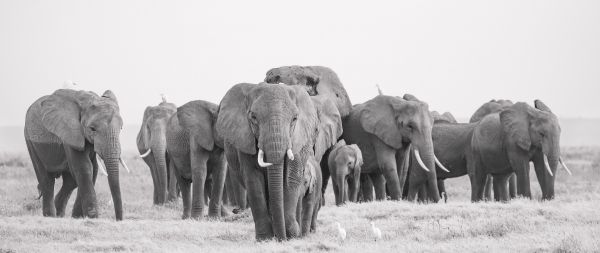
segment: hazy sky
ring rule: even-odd
[[[100,93],[107,89],[113,90],[118,97],[125,124],[140,124],[145,106],[159,103],[161,93],[166,93],[169,99],[179,105],[191,100],[202,99],[218,103],[228,88],[239,82],[260,82],[269,68],[287,65],[324,65],[336,71],[346,88],[353,103],[363,102],[376,95],[375,83],[380,84],[385,94],[399,95],[410,93],[429,103],[431,109],[450,112],[459,117],[469,117],[479,105],[492,98],[505,98],[530,102],[539,97],[561,117],[600,117],[596,100],[600,92],[600,1],[458,1],[415,1],[357,4],[346,1],[238,1],[209,1],[81,1],[1,0],[0,5],[0,125],[23,125],[26,108],[37,98],[61,87],[64,80],[75,80],[82,88]]]

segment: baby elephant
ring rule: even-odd
[[[354,144],[350,145],[347,145],[344,140],[340,140],[333,148],[328,158],[328,164],[332,180],[336,203],[337,206],[344,204],[348,199],[353,202],[356,202],[360,186],[360,181],[361,167],[363,164],[362,154],[358,146]],[[349,192],[350,198],[348,195]]]

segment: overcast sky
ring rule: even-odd
[[[348,1],[271,1],[209,1],[82,1],[0,0],[0,125],[23,125],[26,109],[37,98],[61,87],[65,80],[77,81],[82,88],[100,93],[107,89],[113,90],[118,97],[125,124],[140,124],[145,106],[159,103],[161,93],[166,93],[169,99],[179,105],[191,100],[200,99],[218,103],[228,88],[239,82],[260,82],[269,68],[287,65],[324,65],[336,71],[354,103],[364,102],[377,94],[375,84],[380,84],[385,94],[398,95],[410,93],[427,102],[432,110],[449,111],[459,117],[469,117],[480,104],[493,98],[504,98],[532,103],[535,98],[541,99],[561,117],[600,117],[596,100],[600,90],[600,1],[458,1],[412,1],[383,3],[353,4]]]

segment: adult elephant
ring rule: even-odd
[[[149,106],[145,108],[142,124],[136,140],[139,153],[149,168],[151,173],[154,188],[153,195],[153,204],[158,205],[164,204],[167,201],[173,200],[177,198],[176,187],[176,180],[170,172],[168,168],[167,144],[166,137],[167,127],[169,119],[176,113],[177,109],[175,105],[167,102],[163,96],[163,101],[156,106]]]
[[[472,201],[478,201],[483,199],[484,186],[487,174],[493,174],[495,200],[506,201],[508,197],[507,180],[511,173],[515,171],[517,178],[517,194],[526,197],[531,198],[529,179],[529,162],[533,161],[536,174],[542,190],[542,199],[547,200],[554,198],[554,180],[558,164],[561,160],[560,155],[560,134],[561,130],[556,115],[552,113],[549,107],[539,100],[535,100],[535,109],[522,101],[505,108],[501,112],[487,115],[478,123],[473,134],[472,145],[473,151],[476,155],[472,164],[468,168],[472,186]]]
[[[478,122],[486,116],[490,114],[498,113],[507,107],[508,107],[514,104],[511,100],[497,99],[499,100],[493,99],[485,103],[476,110],[468,122],[473,123]],[[486,182],[484,190],[484,200],[491,200],[491,194],[493,186],[493,176],[489,173],[486,178]],[[516,198],[516,176],[513,172],[509,177],[508,181],[509,183],[509,194],[510,198]]]
[[[101,97],[92,92],[60,89],[50,95],[41,97],[30,106],[27,112],[24,132],[27,146],[38,181],[38,188],[43,198],[43,216],[64,216],[67,203],[72,191],[78,187],[77,196],[73,207],[72,216],[94,218],[98,217],[98,206],[94,186],[98,170],[98,165],[103,161],[108,173],[108,181],[114,205],[116,220],[123,220],[123,213],[119,179],[119,162],[125,166],[120,156],[121,150],[119,135],[123,125],[116,96],[108,89]],[[63,177],[63,185],[54,200],[54,188],[55,178]]]
[[[358,198],[358,193],[360,190],[360,183],[361,167],[363,163],[362,154],[358,146],[354,144],[350,145],[347,145],[344,140],[340,140],[333,148],[328,158],[328,162],[333,185],[334,189],[334,193],[336,201],[336,205],[342,205],[347,201],[357,202]]]
[[[414,154],[423,170],[418,172],[411,173],[409,180],[413,178],[409,187],[407,197],[411,201],[415,199],[419,188],[425,183],[431,192],[438,192],[435,164],[434,148],[431,134],[433,123],[427,103],[421,101],[412,95],[406,94],[403,98],[391,96],[379,95],[365,103],[354,106],[348,118],[343,120],[343,137],[347,144],[357,144],[362,152],[364,164],[361,172],[370,176],[375,188],[376,197],[379,201],[385,199],[386,193],[386,183],[388,192],[393,200],[400,200],[401,194],[402,182],[399,181],[399,170],[410,145],[414,146]],[[365,199],[369,201],[373,192],[362,192]],[[417,180],[418,173],[426,173],[425,180]],[[437,194],[432,198],[436,202],[440,200]]]
[[[231,88],[222,99],[219,109],[217,128],[224,141],[227,160],[232,172],[248,192],[248,198],[254,220],[257,240],[271,239],[274,235],[278,240],[296,237],[307,233],[306,227],[314,229],[320,198],[314,196],[309,192],[320,191],[321,185],[313,182],[319,182],[320,172],[315,154],[315,150],[325,150],[329,147],[318,147],[322,143],[334,143],[338,136],[327,136],[327,140],[317,140],[327,135],[320,135],[321,129],[333,129],[332,122],[338,122],[336,118],[326,119],[326,113],[319,114],[317,107],[330,105],[335,108],[330,101],[311,98],[304,88],[297,86],[278,85],[262,83],[257,85],[242,83]],[[303,217],[313,217],[307,220]]]
[[[170,160],[170,166],[173,170],[180,187],[183,201],[183,213],[182,218],[202,219],[205,206],[205,186],[208,176],[212,178],[208,213],[209,217],[218,217],[225,213],[222,206],[222,197],[226,174],[226,167],[222,140],[217,134],[215,130],[217,115],[217,105],[206,101],[196,100],[187,103],[178,108],[176,113],[169,120],[167,131],[167,150]]]
[[[349,114],[352,108],[352,104],[346,91],[342,83],[336,73],[331,68],[320,66],[303,66],[294,65],[290,66],[284,66],[271,69],[266,73],[265,82],[274,84],[297,85],[302,87],[312,96],[331,101],[334,103],[341,119],[346,118]],[[324,195],[330,176],[330,171],[328,161],[328,156],[332,149],[326,149],[321,153],[317,152],[316,157],[320,162],[323,177],[322,194]],[[334,141],[330,147],[336,143]],[[332,128],[331,131],[337,131]],[[322,199],[324,205],[324,196]]]
[[[448,178],[453,178],[463,176],[467,174],[467,163],[472,156],[471,147],[471,140],[476,124],[472,124],[458,123],[452,114],[448,112],[441,114],[434,111],[431,114],[434,120],[434,124],[432,128],[432,137],[434,148],[435,156],[438,160],[436,162],[436,169],[438,192],[430,192],[426,186],[419,189],[419,201],[433,200],[433,194],[442,197],[447,201],[447,193],[445,187],[444,180]],[[409,186],[414,178],[420,179],[421,175],[412,176],[414,171],[421,172],[420,166],[413,155],[403,164],[403,170],[407,170],[409,177],[404,188],[403,197],[407,197]]]

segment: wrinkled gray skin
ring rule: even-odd
[[[302,87],[307,91],[309,95],[334,102],[339,114],[342,119],[348,116],[352,107],[352,104],[343,85],[335,72],[329,68],[321,66],[300,66],[294,65],[292,66],[285,66],[271,69],[266,73],[265,82],[275,84],[281,83],[288,85],[297,85]],[[331,150],[316,150],[316,159],[320,161],[320,165],[322,169],[323,179],[322,193],[324,194],[329,180],[330,174],[328,166],[328,156]],[[329,131],[337,131],[334,128]],[[323,197],[323,206],[325,197]]]
[[[183,212],[182,219],[192,218],[202,220],[205,206],[205,194],[210,196],[208,215],[215,218],[227,213],[222,208],[222,197],[226,174],[226,167],[222,141],[218,136],[215,130],[217,115],[217,105],[206,101],[198,100],[189,102],[178,108],[176,113],[169,119],[167,131],[167,150],[170,160],[170,167],[173,171],[180,187],[183,201]],[[211,189],[206,189],[206,182],[208,177],[212,178]]]
[[[72,217],[84,217],[95,218],[99,215],[94,185],[98,170],[96,153],[103,159],[108,175],[108,181],[114,205],[116,220],[123,220],[123,213],[119,179],[119,162],[121,151],[119,136],[122,126],[122,122],[116,97],[111,91],[106,91],[101,97],[92,92],[60,89],[50,95],[41,97],[30,106],[26,114],[25,131],[25,137],[27,146],[38,181],[38,188],[43,198],[43,216],[64,216],[67,203],[72,191],[79,187],[72,213]],[[53,198],[55,178],[63,176],[63,185],[55,199]]]
[[[174,104],[164,101],[156,106],[148,106],[145,110],[141,127],[136,140],[139,153],[144,155],[148,150],[152,151],[143,159],[150,169],[154,187],[153,196],[153,204],[160,205],[177,198],[175,178],[172,177],[168,168],[167,145],[166,136],[168,122],[172,115],[176,113],[177,109]]]
[[[332,180],[336,202],[336,205],[342,205],[347,201],[357,202],[358,193],[360,189],[360,183],[361,167],[363,163],[362,154],[358,146],[354,144],[347,146],[344,140],[340,140],[332,149],[331,153],[329,155],[328,160],[329,168]]]
[[[315,151],[327,149],[334,144],[338,136],[320,133],[327,129],[335,129],[339,121],[339,115],[329,118],[328,113],[319,113],[318,105],[331,107],[337,110],[333,104],[325,99],[309,96],[305,89],[299,86],[291,86],[260,83],[262,84],[237,84],[226,93],[220,104],[217,125],[220,136],[224,138],[226,158],[232,174],[247,191],[255,226],[256,240],[266,240],[274,237],[280,240],[297,237],[315,229],[316,216],[319,208],[321,187],[321,172]],[[259,165],[259,149],[264,153],[264,168]],[[294,159],[290,159],[288,149],[293,155]],[[324,147],[318,146],[327,143],[331,145]],[[323,112],[331,110],[323,108]]]
[[[472,116],[469,121],[471,123],[479,122],[484,117],[490,114],[497,113],[501,111],[505,108],[514,104],[511,100],[505,100],[501,99],[497,100],[493,99],[485,103],[479,108],[475,112]],[[484,191],[484,200],[492,200],[491,195],[492,190],[493,186],[493,176],[491,175],[487,175],[485,188]],[[509,194],[510,198],[516,198],[516,175],[513,173],[509,178]]]
[[[437,185],[438,183],[439,196],[443,197],[447,202],[447,196],[444,183],[445,179],[450,178],[459,177],[467,174],[467,163],[470,156],[471,158],[471,142],[472,134],[476,124],[471,124],[457,123],[456,119],[448,112],[441,115],[434,111],[431,113],[434,120],[434,124],[432,130],[432,136],[436,158],[451,172],[444,172],[436,163]],[[414,156],[411,156],[409,162],[402,165],[407,167],[409,176],[414,171],[420,171],[419,165],[415,161]],[[424,202],[433,199],[429,190],[425,187],[419,188],[419,201]],[[410,179],[405,185],[403,197],[406,197],[408,190],[406,186],[410,184]]]
[[[373,182],[377,200],[385,200],[386,188],[393,200],[401,199],[403,184],[399,178],[403,178],[406,173],[400,169],[409,145],[419,150],[422,159],[426,167],[431,169],[429,173],[422,170],[413,172],[408,180],[415,179],[410,182],[407,197],[410,201],[414,201],[421,186],[426,185],[431,192],[438,192],[437,181],[434,159],[434,148],[431,134],[433,123],[433,119],[429,112],[428,105],[407,93],[404,98],[380,95],[364,103],[353,107],[349,117],[343,121],[343,137],[347,144],[357,144],[362,152],[364,163],[362,167],[362,174],[368,174]],[[362,194],[368,202],[373,193],[368,191]],[[439,196],[434,193],[433,202],[439,201]],[[421,177],[419,173],[427,174]]]
[[[501,112],[487,115],[478,124],[473,134],[472,144],[474,153],[478,154],[473,163],[468,165],[468,169],[472,187],[472,201],[479,201],[483,199],[484,187],[487,174],[492,174],[494,182],[494,199],[498,201],[508,201],[508,192],[507,181],[512,172],[516,173],[517,179],[517,195],[531,198],[529,174],[529,161],[534,162],[535,171],[542,190],[542,200],[554,199],[554,177],[547,172],[544,166],[543,155],[547,156],[550,169],[555,176],[560,156],[560,127],[557,118],[544,103],[536,99],[534,108],[525,103],[520,102],[505,108]]]

